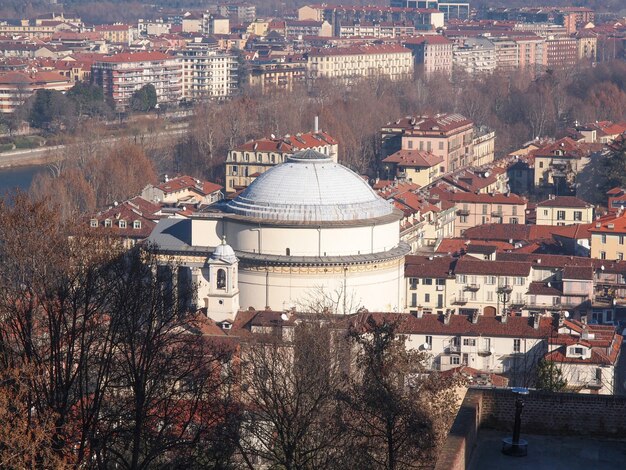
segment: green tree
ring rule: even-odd
[[[84,82],[78,82],[67,92],[66,96],[72,100],[75,104],[78,116],[80,117],[84,115],[91,116],[107,116],[111,114],[111,109],[105,98],[102,88],[98,86]]]
[[[567,386],[567,381],[563,378],[561,368],[553,361],[541,360],[538,366],[537,373],[536,388],[540,390],[555,392],[563,391]]]
[[[29,99],[30,103],[24,103],[30,110],[28,119],[31,126],[42,129],[53,131],[71,127],[74,123],[76,111],[74,102],[62,93],[58,91],[42,89],[38,91]]]
[[[137,90],[134,92],[131,98],[130,107],[132,111],[139,112],[146,112],[151,110],[155,108],[157,104],[157,96],[155,87],[151,84],[148,84]]]

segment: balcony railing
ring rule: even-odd
[[[462,305],[467,304],[468,300],[466,297],[459,297],[453,301],[453,304]]]
[[[476,284],[469,284],[464,287],[465,292],[466,291],[469,291],[474,292],[478,291],[480,289],[480,285]]]
[[[469,216],[470,214],[470,213],[469,209],[459,209],[456,211],[457,215],[462,216]]]
[[[449,344],[447,348],[447,351],[450,353],[460,353],[461,351],[461,346],[459,345]]]

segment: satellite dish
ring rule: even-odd
[[[284,321],[288,321],[289,319],[288,315],[286,313],[282,313],[281,316],[281,320]]]
[[[426,342],[422,345],[422,349],[426,350],[430,350],[431,348],[430,344]]]
[[[605,266],[603,265],[602,264],[600,268],[603,272],[605,270]]]
[[[564,311],[563,314],[565,318],[569,318],[570,314],[568,311]]]
[[[551,287],[551,282],[548,282],[547,285],[549,287]]]

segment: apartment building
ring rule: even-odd
[[[472,144],[474,132],[473,122],[459,114],[435,114],[401,118],[394,122],[389,122],[381,131],[383,154],[389,155],[400,150],[417,150],[421,152],[430,152],[443,159],[441,172],[453,171],[464,166],[473,164],[473,151]]]
[[[292,55],[271,57],[267,59],[255,59],[248,62],[249,68],[249,81],[251,86],[255,87],[259,87],[262,93],[288,91],[292,91],[295,85],[306,81],[307,61],[303,55]]]
[[[534,183],[535,187],[546,186],[552,186],[555,190],[556,194],[560,194],[568,188],[572,187],[575,182],[577,174],[584,169],[588,162],[591,154],[597,150],[601,150],[601,145],[578,142],[568,137],[566,137],[544,146],[533,152],[534,158]]]
[[[496,69],[498,63],[497,61],[496,48],[493,42],[488,39],[479,37],[468,38],[453,46],[453,66],[470,74],[491,73]]]
[[[323,78],[339,80],[349,83],[362,78],[383,77],[393,80],[403,80],[413,77],[413,62],[411,51],[399,45],[367,45],[363,46],[340,47],[323,49],[315,49],[308,53],[307,74],[311,80]]]
[[[254,179],[275,165],[286,161],[287,157],[298,151],[312,149],[329,156],[333,161],[337,162],[338,154],[338,142],[323,130],[280,137],[274,137],[252,140],[229,151],[225,164],[226,184],[226,192],[233,192],[244,188],[251,184]]]
[[[219,201],[223,198],[223,189],[220,185],[207,181],[202,181],[186,175],[170,178],[166,174],[164,181],[155,185],[149,184],[142,190],[141,197],[146,200],[157,204],[175,206],[198,207],[202,205],[209,205]]]
[[[389,6],[401,8],[418,8],[437,9],[443,14],[446,20],[453,19],[459,19],[468,20],[470,17],[470,2],[462,2],[442,0],[390,0]]]
[[[201,29],[202,33],[206,35],[225,34],[230,34],[230,22],[229,18],[220,15],[208,13],[203,13],[201,20]]]
[[[483,166],[493,162],[495,155],[495,132],[485,126],[475,127],[472,142],[472,150],[471,165],[478,166]]]
[[[549,199],[539,202],[536,207],[536,225],[555,225],[560,226],[574,224],[587,224],[593,222],[594,212],[594,206],[587,202],[576,197],[570,196],[551,196]]]
[[[499,194],[451,193],[447,196],[446,200],[456,205],[456,209],[457,218],[455,230],[455,236],[462,236],[467,229],[473,227],[490,223],[519,224],[525,224],[527,203],[526,199],[511,193]]]
[[[610,215],[599,219],[595,221],[589,230],[591,234],[591,257],[604,260],[623,260],[626,252],[626,214],[620,210],[616,215]]]
[[[405,39],[402,43],[404,46],[412,51],[414,59],[414,66],[416,74],[423,73],[427,76],[437,73],[441,73],[446,75],[450,75],[452,71],[453,61],[453,43],[444,36],[438,35],[425,35],[417,37]]]
[[[326,21],[300,20],[289,20],[285,20],[285,35],[291,38],[295,38],[307,36],[330,37],[332,36],[332,26]]]
[[[514,36],[512,39],[517,43],[518,49],[518,64],[520,69],[528,70],[534,73],[542,71],[545,67],[547,63],[547,51],[544,38],[536,35],[525,35],[523,36]]]
[[[546,67],[548,68],[569,69],[574,67],[578,61],[578,44],[576,38],[566,37],[550,37],[546,39]]]
[[[182,97],[182,67],[180,59],[157,51],[151,52],[122,53],[97,59],[92,66],[92,82],[103,88],[104,94],[113,100],[117,110],[122,111],[128,107],[133,93],[149,83],[155,87],[158,103],[178,103]]]
[[[496,67],[501,70],[506,71],[512,71],[518,69],[520,64],[519,61],[519,45],[515,40],[508,38],[494,38],[492,41],[495,47]]]
[[[237,93],[239,80],[238,74],[239,66],[236,54],[217,50],[216,41],[206,37],[195,37],[185,48],[176,52],[182,66],[182,98],[192,100],[205,98],[225,98]]]
[[[416,30],[414,25],[410,22],[357,22],[352,22],[347,24],[343,23],[339,25],[339,38],[363,37],[372,38],[393,38],[409,36],[413,36]]]
[[[13,71],[0,74],[0,113],[12,113],[38,90],[52,90],[64,92],[70,89],[75,84],[71,79],[57,72],[42,71],[30,72]]]
[[[443,158],[430,152],[415,150],[399,150],[383,160],[383,167],[387,173],[387,177],[392,179],[395,177],[405,179],[422,187],[426,186],[434,181],[443,174]]]
[[[94,31],[98,33],[109,43],[117,44],[130,45],[135,38],[135,30],[132,26],[125,24],[105,24],[94,26]]]

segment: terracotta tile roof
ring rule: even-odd
[[[560,290],[555,287],[555,283],[550,283],[549,287],[547,283],[541,282],[532,282],[529,287],[527,294],[532,295],[558,296],[560,296],[564,293]]]
[[[548,337],[553,329],[551,318],[541,318],[538,329],[533,328],[533,319],[529,317],[510,316],[505,324],[497,317],[479,315],[477,323],[472,323],[468,316],[455,314],[451,315],[449,323],[445,324],[442,315],[430,314],[424,314],[421,319],[407,314],[379,313],[367,313],[355,314],[351,319],[353,325],[357,328],[366,328],[368,318],[372,317],[377,323],[398,321],[398,332],[402,334],[412,334],[476,336],[527,338],[543,339]]]
[[[459,192],[455,193],[452,193],[446,198],[451,201],[458,202],[484,203],[486,204],[491,203],[517,205],[527,205],[527,199],[512,193],[507,195],[505,194],[487,194],[481,193],[477,194],[473,193],[466,193]]]
[[[480,260],[466,256],[461,258],[457,263],[455,269],[455,274],[492,275],[526,277],[530,274],[531,262],[508,262],[496,260],[494,261]]]
[[[100,25],[95,25],[95,31],[128,31],[131,27],[131,26],[124,24],[102,24]]]
[[[296,151],[329,145],[336,145],[337,141],[326,132],[321,131],[317,133],[311,132],[276,138],[264,138],[249,141],[235,148],[234,151],[251,151],[286,153],[292,153]]]
[[[434,278],[446,278],[451,276],[450,272],[454,272],[457,259],[451,256],[435,256],[431,257],[414,255],[409,255],[405,257],[405,277]]]
[[[70,79],[56,72],[48,71],[39,71],[39,72],[32,74],[21,72],[8,72],[0,75],[0,84],[15,85],[25,84],[32,85],[60,82],[68,82],[69,84]]]
[[[473,248],[477,246],[486,246],[494,249],[498,252],[514,249],[513,245],[507,242],[497,241],[469,240],[462,238],[453,238],[449,239],[443,239],[435,252],[440,253],[458,253],[466,251],[471,247]]]
[[[438,34],[436,35],[425,35],[416,37],[412,37],[404,39],[403,42],[405,44],[412,44],[416,45],[420,44],[437,45],[450,45],[454,43],[444,36]]]
[[[566,265],[563,270],[563,280],[594,280],[594,268],[591,266],[576,266]]]
[[[583,200],[573,196],[558,196],[553,198],[542,201],[537,203],[537,207],[555,207],[578,208],[586,208],[593,207],[593,205]]]
[[[415,150],[400,150],[382,160],[385,163],[395,163],[401,167],[424,168],[430,168],[443,162],[443,158],[433,154],[434,153]]]
[[[385,128],[398,128],[408,130],[445,132],[450,131],[467,126],[472,125],[473,121],[459,114],[438,114],[434,115],[409,116],[401,118],[394,122],[388,122]]]
[[[205,195],[221,190],[223,186],[207,181],[201,181],[185,175],[170,179],[166,182],[157,185],[156,187],[166,193],[176,192],[185,189],[193,189]]]
[[[460,375],[468,379],[470,385],[475,386],[489,386],[501,388],[507,387],[509,383],[509,379],[501,375],[485,371],[478,370],[465,365],[459,366],[440,373],[440,375],[445,377],[450,376],[455,376]]]
[[[589,227],[589,232],[594,233],[626,233],[626,213],[619,216],[610,215],[601,218],[592,223],[590,229]]]

